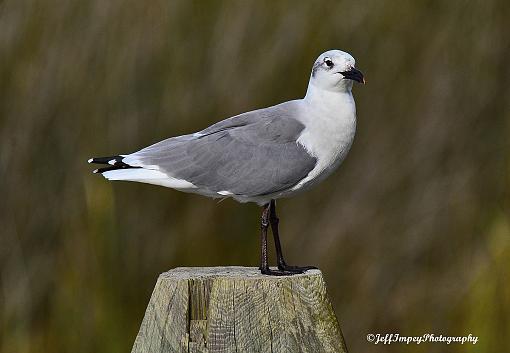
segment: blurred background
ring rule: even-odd
[[[352,150],[340,169],[321,185],[300,196],[278,202],[284,247],[289,263],[317,265],[323,270],[350,352],[510,352],[510,273],[509,162],[510,78],[510,7],[505,0],[465,1],[268,1],[2,0],[0,6],[0,352],[123,352],[130,351],[158,274],[176,266],[259,265],[259,209],[256,205],[208,199],[151,185],[105,181],[85,162],[89,157],[131,152],[167,137],[196,131],[226,117],[304,96],[312,63],[321,52],[335,47],[352,53],[368,84],[353,88],[358,110],[358,130]],[[447,346],[438,344],[376,346],[365,341],[368,333],[479,335],[479,343]]]

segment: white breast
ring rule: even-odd
[[[307,176],[291,189],[294,191],[310,186],[322,180],[337,168],[345,158],[350,149],[354,138],[356,127],[356,114],[354,101],[350,92],[331,104],[309,105],[307,109],[308,113],[303,116],[303,121],[305,128],[297,141],[312,155],[317,158],[317,163],[315,167]]]

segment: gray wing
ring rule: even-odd
[[[227,191],[237,195],[250,196],[266,195],[290,188],[306,177],[316,164],[316,158],[312,156],[296,141],[305,126],[294,118],[297,108],[294,102],[288,102],[276,106],[246,113],[219,122],[195,134],[171,138],[155,144],[126,157],[123,161],[128,164],[141,166],[147,168],[156,168],[172,177],[188,181],[200,188],[213,192]]]

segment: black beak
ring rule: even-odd
[[[340,72],[344,77],[344,78],[348,79],[361,83],[365,84],[365,80],[363,75],[362,72],[353,67],[349,70],[348,71]]]

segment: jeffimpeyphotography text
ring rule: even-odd
[[[399,344],[409,344],[436,343],[443,343],[448,345],[453,344],[476,344],[479,340],[478,336],[471,334],[460,336],[450,336],[441,334],[427,333],[420,336],[408,336],[397,333],[370,333],[366,337],[367,341],[376,345],[381,344],[389,345],[394,343]]]

